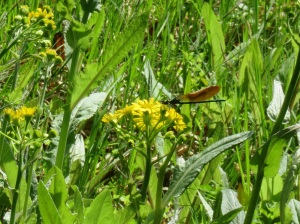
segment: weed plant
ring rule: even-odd
[[[299,18],[298,13],[300,6],[298,2],[278,0],[270,1],[165,1],[109,1],[39,0],[17,1],[10,0],[0,3],[0,223],[156,223],[299,223],[300,212],[299,189],[299,90],[300,55]],[[163,105],[177,95],[192,92],[211,85],[221,86],[221,91],[214,97],[220,101],[199,104]]]

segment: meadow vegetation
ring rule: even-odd
[[[183,0],[156,1],[86,0],[32,0],[20,1],[9,0],[0,2],[0,223],[110,223],[114,224],[135,223],[300,223],[300,197],[299,175],[300,152],[299,113],[300,53],[299,18],[300,2],[290,0],[256,1],[223,0],[219,1]],[[199,104],[163,105],[175,96],[216,85],[222,89],[211,99],[220,101]]]

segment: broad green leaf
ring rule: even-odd
[[[282,154],[284,147],[289,139],[294,135],[295,135],[297,130],[300,128],[300,124],[297,124],[284,129],[280,131],[273,136],[272,136],[270,144],[268,150],[268,154],[266,159],[264,173],[265,177],[274,177],[278,172],[280,165]]]
[[[136,214],[135,213],[132,209],[131,207],[126,207],[121,210],[116,212],[115,217],[115,224],[136,224],[135,218],[134,220]]]
[[[70,123],[69,137],[68,142],[68,152],[72,147],[72,152],[77,155],[82,163],[84,155],[83,145],[80,137],[75,135],[74,133],[79,123],[84,121],[90,118],[95,114],[106,98],[107,94],[103,92],[98,93],[93,93],[79,101],[78,103],[72,111]],[[52,121],[52,126],[53,130],[57,135],[52,138],[52,143],[50,149],[45,152],[46,156],[45,158],[50,167],[50,164],[55,164],[56,156],[56,152],[59,140],[59,134],[61,130],[62,121],[63,115],[61,114],[56,116],[53,122]]]
[[[62,224],[64,223],[61,218],[53,200],[42,181],[40,181],[38,187],[38,204],[41,215],[42,218],[44,223],[49,223]]]
[[[83,199],[79,190],[77,186],[75,185],[71,187],[74,191],[74,213],[77,214],[76,217],[76,223],[84,223],[84,208]]]
[[[289,206],[292,217],[292,221],[291,223],[295,224],[299,224],[300,222],[300,202],[294,199],[291,199],[289,203],[288,202],[288,206]]]
[[[223,34],[221,25],[210,6],[206,1],[202,6],[202,10],[201,10],[205,26],[208,42],[210,45],[212,50],[211,55],[212,59],[213,67],[217,74],[219,74],[223,61],[224,56],[223,55],[226,50],[225,47],[224,35]]]
[[[92,34],[93,36],[93,29],[90,27],[95,24],[84,24],[78,21],[73,19],[70,24],[65,35],[66,41],[69,46],[73,49],[74,49],[80,46],[81,50],[85,50],[89,48],[91,44]]]
[[[115,39],[110,43],[108,48],[104,50],[101,63],[97,64],[87,64],[84,72],[76,76],[73,84],[74,88],[72,91],[71,108],[75,106],[76,103],[98,85],[98,81],[103,78],[107,71],[111,69],[121,62],[121,61],[134,46],[141,41],[147,21],[148,17],[147,15],[141,15],[135,19],[133,23],[122,33]]]
[[[245,213],[246,212],[242,211],[242,206],[239,201],[236,192],[230,189],[225,189],[218,193],[216,206],[214,209],[215,213],[214,214],[214,222],[212,223],[234,223],[238,224],[243,222],[245,218]]]
[[[85,216],[85,222],[83,223],[90,224],[100,224],[104,223],[109,224],[115,224],[114,215],[114,211],[112,202],[112,198],[109,190],[104,190],[94,199],[89,208],[86,209]]]
[[[75,141],[74,144],[72,144],[69,151],[70,157],[70,159],[71,163],[76,162],[74,161],[78,160],[82,166],[85,160],[85,148],[83,136],[79,134],[78,133],[75,137]]]
[[[16,182],[18,170],[18,167],[14,158],[14,156],[10,146],[6,140],[5,138],[0,148],[0,165],[1,171],[5,173],[7,178],[8,183],[12,189],[13,188],[14,188]]]
[[[189,216],[191,206],[192,206],[191,198],[193,198],[197,197],[196,193],[197,194],[199,186],[202,184],[202,181],[205,177],[205,172],[201,172],[199,175],[191,184],[179,198],[180,212],[180,223],[182,223],[190,221],[185,219]],[[201,198],[200,196],[200,199],[202,202]]]
[[[243,88],[243,92],[248,92],[248,94],[251,90],[252,92],[257,93],[256,87],[257,88],[258,86],[256,80],[256,73],[259,73],[260,76],[263,68],[263,61],[258,42],[256,39],[253,39],[250,45],[248,46],[241,65],[239,73],[239,85]]]
[[[159,97],[161,91],[163,93],[170,99],[172,98],[172,94],[159,82],[156,79],[150,64],[149,60],[146,60],[145,64],[144,65],[144,74],[148,87],[149,85],[150,96],[156,99],[157,98]]]
[[[281,221],[282,223],[286,223],[285,216],[285,209],[287,201],[290,199],[290,194],[292,193],[294,186],[295,188],[296,179],[298,178],[300,163],[300,159],[299,161],[300,155],[300,150],[299,147],[295,153],[294,152],[292,165],[290,166],[285,178],[282,190],[280,201],[280,211]],[[300,206],[299,202],[292,199],[288,204],[292,213],[294,223],[300,223],[300,218],[299,220],[300,214]]]
[[[169,189],[165,195],[163,199],[163,203],[162,207],[166,206],[166,204],[170,201],[172,197],[180,195],[197,177],[205,164],[209,162],[218,155],[228,149],[234,146],[243,142],[252,136],[252,132],[245,132],[227,137],[213,144],[207,148],[202,152],[196,155],[191,157],[186,161],[184,165],[176,167],[173,180]]]
[[[51,179],[51,183],[49,187],[49,194],[50,194],[58,212],[59,213],[62,220],[64,224],[73,223],[75,219],[75,218],[70,211],[68,205],[67,207],[66,203],[69,197],[68,194],[67,185],[66,185],[64,177],[61,171],[61,170],[56,167],[54,167],[49,171],[48,176],[49,176],[53,177]]]
[[[274,80],[273,85],[273,93],[272,100],[270,104],[267,109],[267,114],[270,119],[274,122],[275,122],[278,116],[282,106],[284,99],[285,96],[282,89],[281,84],[279,81]],[[288,109],[287,111],[284,118],[283,123],[284,124],[288,123],[290,119],[290,113]]]
[[[18,171],[18,167],[17,162],[14,157],[12,150],[5,138],[2,143],[3,145],[0,146],[0,167],[2,174],[4,173],[6,177],[6,180],[9,186],[8,190],[9,190],[10,201],[12,201],[13,194],[14,193],[10,190],[15,188]],[[27,186],[26,182],[23,177],[22,177],[19,189],[20,195],[19,193],[17,204],[17,212],[22,211],[23,209],[26,194],[25,194],[27,187]],[[32,199],[28,198],[28,205],[31,205],[31,200]]]
[[[101,107],[107,96],[107,94],[103,92],[98,92],[100,93],[93,93],[79,101],[72,111],[70,123],[70,131],[72,131],[76,129],[77,125],[81,122],[86,120],[92,117],[97,111],[99,107]]]

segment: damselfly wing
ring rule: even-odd
[[[218,86],[211,86],[203,89],[199,90],[198,91],[182,95],[179,96],[171,100],[162,101],[161,103],[166,104],[191,104],[200,103],[217,102],[226,101],[224,100],[207,100],[214,96],[220,91],[220,87]]]

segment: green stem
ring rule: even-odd
[[[69,129],[69,125],[71,114],[71,110],[68,108],[66,108],[64,112],[64,113],[61,130],[60,135],[60,139],[59,141],[57,154],[56,161],[55,165],[60,169],[62,170],[64,158],[65,150],[66,149],[68,133]]]
[[[277,119],[272,130],[270,139],[267,141],[265,145],[263,145],[261,156],[261,161],[258,166],[257,176],[256,179],[249,205],[244,223],[248,223],[251,224],[258,200],[264,174],[264,170],[266,158],[268,154],[269,145],[273,135],[279,131],[283,121],[285,115],[292,100],[297,92],[297,87],[300,80],[299,76],[300,70],[300,51],[298,51],[296,66],[285,97],[284,101]]]
[[[160,168],[158,174],[158,178],[156,194],[156,198],[154,214],[154,224],[160,224],[163,217],[164,209],[163,204],[162,206],[163,187],[164,178],[166,170],[171,159],[176,149],[177,144],[175,143],[169,153],[164,162]]]
[[[32,179],[33,168],[33,164],[31,165],[30,166],[28,172],[27,188],[26,191],[25,199],[24,203],[23,212],[24,221],[26,222],[27,216],[27,212],[28,200],[30,196],[30,190]]]
[[[18,168],[18,172],[15,187],[13,196],[12,207],[11,211],[10,224],[14,224],[15,222],[15,218],[17,202],[19,194],[19,189],[22,176],[22,150],[19,151],[18,161],[19,163]]]
[[[74,107],[74,105],[70,105],[71,100],[72,96],[72,89],[67,97],[67,101],[66,105],[64,109],[64,113],[61,130],[60,135],[60,139],[59,141],[57,154],[56,161],[55,165],[60,169],[62,170],[64,158],[65,150],[66,148],[69,129],[69,125],[71,117],[72,107]],[[73,52],[71,66],[69,74],[70,85],[72,86],[74,83],[74,78],[78,70],[80,63],[79,59],[80,55],[80,47],[75,47],[74,51]]]
[[[147,141],[147,147],[146,145],[147,154],[145,160],[146,158],[146,165],[145,170],[144,179],[141,191],[142,199],[143,203],[146,199],[147,191],[150,179],[152,165],[151,162],[151,142],[148,138]]]

